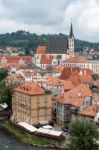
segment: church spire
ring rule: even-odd
[[[72,21],[71,19],[71,24],[69,37],[71,38],[74,37],[73,30]]]
[[[70,56],[74,56],[74,47],[75,49],[74,45],[75,47],[74,40],[74,36],[73,31],[72,20],[71,20],[70,33],[68,37],[68,53]]]

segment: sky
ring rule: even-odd
[[[17,31],[18,30],[23,30],[38,34],[49,33],[53,34],[56,33],[63,33],[68,35],[70,30],[71,18],[72,18],[73,27],[75,38],[88,41],[95,42],[99,42],[99,0],[0,0],[0,33],[13,32]]]

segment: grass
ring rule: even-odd
[[[52,146],[52,143],[49,141],[39,137],[32,137],[28,135],[20,129],[8,122],[9,123],[6,123],[3,125],[6,129],[12,133],[17,137],[23,141],[27,143],[35,145],[34,144],[36,145],[48,147],[47,146],[49,147]]]
[[[99,146],[98,145],[97,150],[99,150]]]

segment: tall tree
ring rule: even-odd
[[[4,68],[0,68],[0,81],[2,81],[8,74],[8,69]]]
[[[14,89],[12,85],[6,85],[5,81],[1,81],[0,84],[0,103],[6,103],[11,110],[12,106],[12,99],[13,89]]]
[[[95,124],[91,122],[87,119],[81,118],[77,118],[73,120],[72,120],[70,124],[70,134],[71,142],[70,149],[73,150],[96,150],[97,148],[96,144],[95,144],[94,140],[96,137],[96,128]]]

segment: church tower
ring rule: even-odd
[[[68,53],[70,56],[74,56],[74,39],[73,28],[72,23],[71,21],[70,33],[68,37]]]

